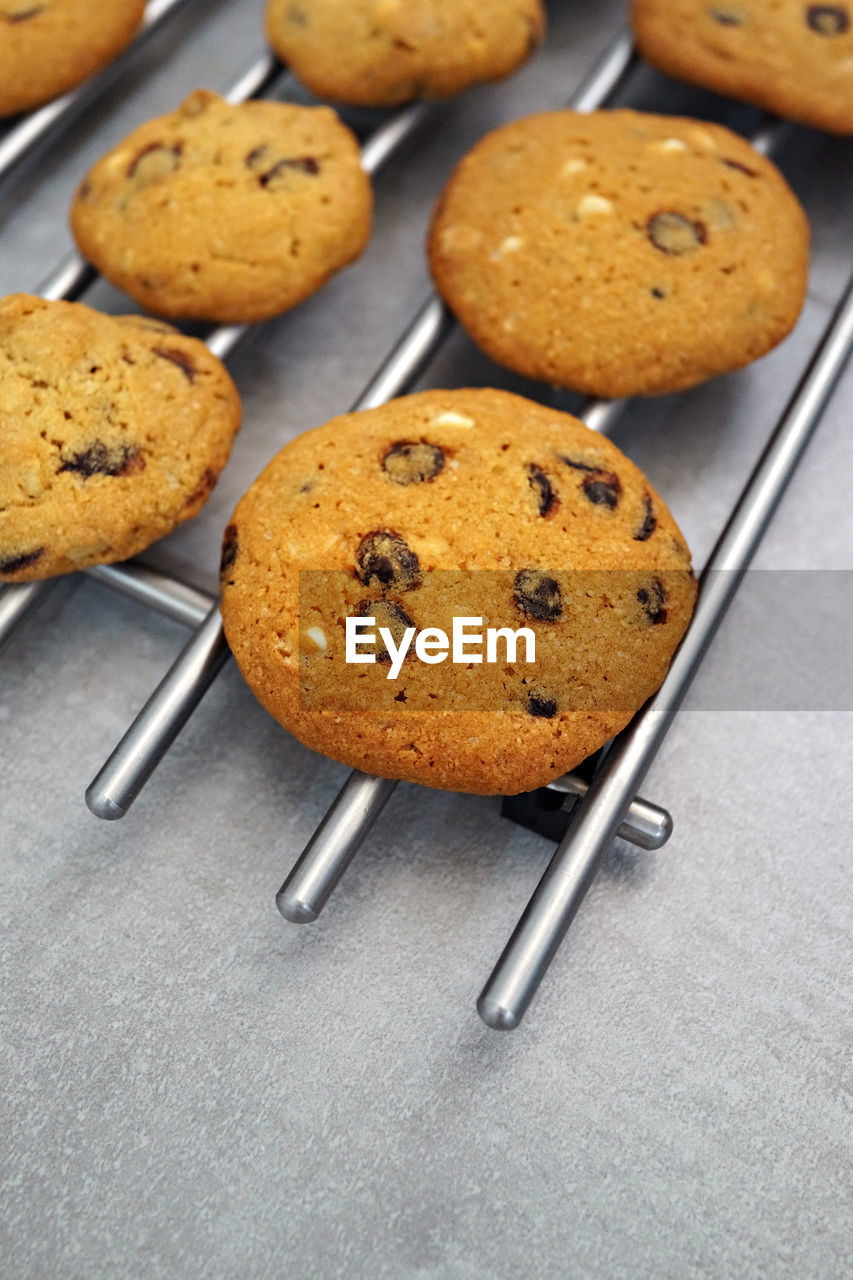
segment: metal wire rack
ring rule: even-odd
[[[637,796],[637,791],[711,642],[853,350],[853,276],[754,471],[747,482],[704,569],[694,618],[660,690],[601,756],[590,783],[579,773],[551,783],[551,790],[576,801],[570,825],[477,1002],[479,1013],[489,1027],[508,1030],[519,1024],[616,835],[647,849],[659,848],[669,837],[673,822],[667,811]],[[100,818],[123,818],[229,657],[215,597],[170,577],[132,562],[87,570],[92,577],[194,629],[191,638],[85,793],[90,810]],[[395,782],[353,771],[275,898],[282,914],[294,923],[315,921],[395,789]],[[353,406],[354,411],[378,406],[409,389],[426,369],[453,328],[453,320],[436,295],[429,296]],[[631,37],[623,33],[613,42],[568,105],[582,112],[606,106],[627,84],[636,60]],[[74,93],[27,119],[0,144],[0,177],[69,117],[79,100]],[[416,104],[387,119],[363,144],[362,163],[374,175],[393,156],[400,155],[429,108]],[[37,290],[44,298],[78,299],[95,279],[94,271],[78,254],[70,254]],[[227,97],[236,103],[275,90],[285,69],[266,51],[237,80]],[[11,633],[49,584],[8,587],[0,597],[0,643]],[[627,402],[591,400],[580,414],[593,430],[609,433]],[[215,329],[206,340],[213,353],[225,359],[248,332],[245,325]],[[771,120],[751,140],[757,149],[767,154],[778,145],[784,128]],[[152,0],[145,18],[151,31],[186,0]],[[84,92],[96,93],[100,78]]]

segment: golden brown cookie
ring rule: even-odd
[[[491,794],[536,788],[574,766],[619,730],[659,685],[691,615],[695,592],[689,554],[671,514],[641,473],[614,445],[571,417],[505,392],[488,389],[422,392],[373,410],[340,417],[295,439],[278,454],[240,502],[225,537],[222,568],[222,615],[228,639],[245,679],[265,707],[304,744],[361,770],[442,788]],[[429,628],[452,636],[454,618],[479,619],[482,641],[436,662],[441,640]],[[346,626],[369,626],[376,625],[364,641],[375,662],[347,662]],[[533,657],[520,633],[514,654],[497,634],[490,660],[489,633],[502,630],[533,635]],[[392,662],[409,634],[409,650]]]
[[[133,39],[144,13],[145,0],[111,0],[107,3],[94,3],[90,0],[0,0],[0,117],[12,115],[40,105],[74,87],[118,55]]]
[[[795,323],[806,294],[809,231],[803,212],[778,170],[741,138],[721,126],[621,110],[583,115],[563,110],[522,119],[487,134],[462,161],[449,180],[434,215],[427,249],[436,287],[473,338],[494,360],[528,376],[603,397],[661,393],[685,388],[754,360],[780,341]]]
[[[645,0],[634,0],[632,18],[639,49],[648,62],[671,75],[755,104],[789,118],[840,134],[853,133],[853,4],[810,4],[795,0]]]
[[[227,371],[202,343],[158,322],[136,317],[108,317],[79,304],[15,295],[0,300],[0,580],[15,582],[44,578],[132,556],[199,511],[227,460],[240,420],[240,399]]]
[[[82,253],[111,281],[147,309],[171,317],[192,317],[221,323],[261,321],[289,309],[319,289],[332,274],[359,256],[369,237],[372,197],[356,139],[331,109],[257,100],[234,106],[214,93],[198,90],[176,112],[144,124],[96,164],[78,189],[71,212],[71,227]]]
[[[392,106],[415,98],[451,96],[476,83],[500,79],[515,70],[541,41],[546,24],[542,0],[268,0],[266,26],[269,42],[285,63],[318,96],[364,106]]]

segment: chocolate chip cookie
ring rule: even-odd
[[[277,455],[240,502],[225,535],[222,562],[222,615],[229,643],[251,689],[273,716],[309,747],[368,772],[442,788],[491,794],[536,788],[574,766],[620,729],[659,685],[691,615],[696,590],[688,552],[670,512],[643,475],[614,445],[571,417],[505,392],[481,389],[425,392],[335,420],[294,440]],[[441,644],[457,625],[468,631],[458,655]],[[347,632],[360,630],[360,659],[347,660]]]
[[[329,277],[361,254],[369,236],[372,201],[369,181],[362,169],[357,141],[331,109],[257,100],[234,106],[215,94],[201,89],[188,97],[178,111],[142,125],[94,166],[77,191],[71,213],[71,227],[82,253],[112,282],[149,310],[170,317],[190,317],[221,323],[261,321],[287,310],[318,290]]]
[[[651,64],[674,76],[752,103],[786,117],[839,134],[853,133],[853,4],[812,4],[794,0],[645,0],[634,0],[632,18],[640,52]]]
[[[685,388],[754,360],[779,342],[794,325],[805,297],[808,260],[808,229],[804,213],[776,167],[726,128],[689,120],[620,110],[587,114],[562,111],[533,116],[497,129],[479,142],[454,171],[435,211],[427,248],[436,286],[471,336],[493,359],[525,375],[602,397],[663,393]]]
[[[319,96],[365,106],[392,106],[415,98],[450,96],[475,83],[500,79],[515,70],[541,41],[546,21],[542,0],[397,0],[268,0],[266,26],[269,43],[295,74]]]
[[[0,0],[0,116],[5,117],[36,107],[74,87],[118,55],[133,39],[144,13],[145,0],[112,0],[106,4],[96,4],[89,0]]]
[[[137,317],[110,318],[78,304],[13,295],[0,301],[0,580],[15,582],[44,578],[134,555],[200,510],[227,459],[240,421],[240,401],[225,367],[200,343],[161,323]]]

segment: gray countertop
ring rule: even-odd
[[[298,745],[258,707],[232,666],[225,671],[126,820],[101,824],[85,810],[82,790],[186,639],[180,627],[81,577],[59,583],[4,650],[0,680],[3,1128],[0,1252],[6,1277],[333,1277],[489,1280],[499,1277],[836,1277],[853,1274],[849,1173],[849,844],[853,742],[849,686],[834,698],[749,705],[727,696],[732,668],[779,645],[747,595],[738,600],[643,789],[675,813],[675,836],[657,855],[615,846],[521,1030],[507,1035],[485,1029],[473,1001],[553,850],[551,844],[500,819],[498,801],[401,786],[321,921],[300,930],[278,917],[272,895],[347,773]],[[150,560],[210,587],[222,528],[239,495],[281,442],[349,406],[429,289],[421,245],[430,207],[455,159],[495,122],[562,103],[624,18],[622,3],[574,4],[552,4],[549,46],[517,78],[436,108],[413,149],[379,178],[375,235],[364,259],[306,305],[255,334],[231,361],[247,411],[233,459],[203,514],[148,555]],[[701,564],[790,393],[852,264],[853,144],[794,129],[779,159],[814,222],[814,265],[807,307],[792,337],[758,365],[688,394],[631,405],[614,436],[665,495]],[[201,84],[224,89],[261,45],[261,0],[191,4],[49,154],[0,193],[0,289],[32,289],[69,244],[65,213],[75,181],[106,145]],[[853,564],[853,370],[847,374],[762,546],[763,569],[849,571]],[[753,125],[755,114],[642,71],[632,87],[631,103]],[[424,382],[531,387],[494,368],[455,334]],[[826,629],[845,642],[851,616],[836,572]],[[101,284],[85,300],[114,311],[128,304]],[[792,587],[789,620],[798,630],[802,601]]]

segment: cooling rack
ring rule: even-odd
[[[699,665],[844,366],[853,343],[853,305],[848,287],[753,475],[749,478],[704,571],[695,618],[663,687],[606,754],[590,783],[578,775],[551,786],[578,799],[573,821],[477,1004],[485,1023],[499,1029],[518,1025],[616,833],[646,848],[658,848],[668,837],[672,822],[666,811],[635,794]],[[118,590],[193,627],[195,633],[86,793],[91,810],[103,818],[123,817],[227,660],[216,601],[198,589],[139,565],[100,567],[91,574]],[[315,920],[394,790],[394,783],[353,773],[276,896],[279,908],[289,920]],[[371,408],[408,389],[428,366],[453,327],[444,307],[431,295],[353,407]],[[611,46],[571,103],[579,111],[608,104],[626,86],[635,65],[630,38],[623,35]],[[415,106],[390,118],[364,143],[364,166],[374,174],[391,155],[401,155],[427,109]],[[74,254],[54,271],[39,291],[46,297],[79,298],[95,277],[86,263]],[[229,95],[233,102],[275,89],[283,70],[265,53],[240,78]],[[8,635],[45,588],[36,584],[7,590],[0,601],[0,636]],[[607,433],[627,406],[622,402],[589,402],[581,414],[592,428]],[[246,334],[246,328],[231,326],[214,331],[206,340],[215,353],[226,358]],[[764,152],[779,142],[779,127],[768,123],[752,140]]]

